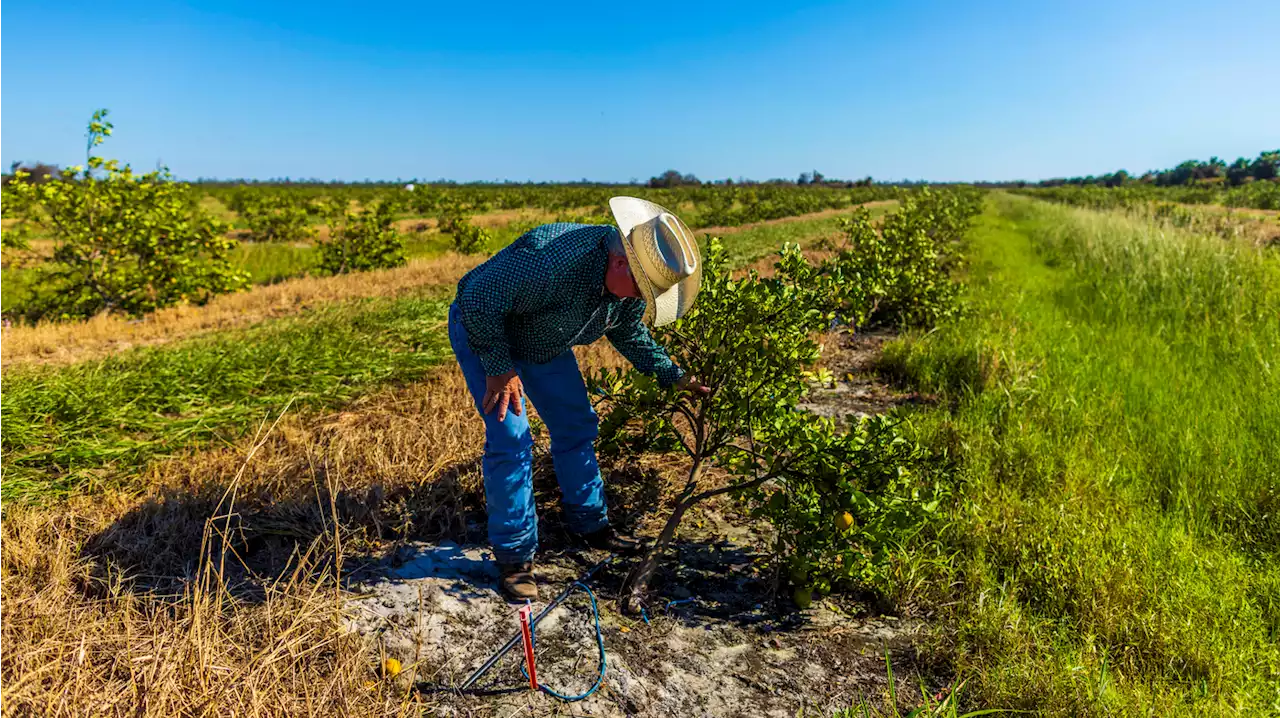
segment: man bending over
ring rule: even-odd
[[[532,565],[537,548],[537,517],[532,487],[532,440],[523,402],[527,394],[550,432],[552,457],[569,529],[591,548],[635,554],[643,548],[639,541],[619,534],[610,526],[594,446],[599,424],[571,347],[591,343],[603,336],[640,371],[655,377],[663,385],[704,392],[708,390],[683,372],[653,340],[645,324],[660,326],[680,318],[691,308],[700,284],[701,258],[692,233],[682,221],[658,205],[637,198],[615,197],[609,202],[617,225],[546,224],[531,230],[462,278],[449,313],[449,337],[469,390],[486,425],[483,468],[490,542],[499,566],[499,588],[507,598],[521,601],[538,596]]]

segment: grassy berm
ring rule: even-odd
[[[954,557],[934,580],[948,626],[941,644],[982,702],[1064,716],[1280,715],[1280,254],[1110,215],[997,196],[996,211],[985,215],[972,235],[969,317],[928,336],[912,337],[889,348],[883,369],[916,387],[942,395],[944,409],[923,414],[918,421],[926,440],[960,458],[960,500],[953,504],[943,536]]]

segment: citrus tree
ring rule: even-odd
[[[112,132],[106,109],[95,112],[87,128],[86,166],[66,168],[59,179],[40,183],[29,182],[20,168],[9,186],[9,202],[25,227],[37,226],[56,242],[50,261],[36,269],[35,294],[22,311],[31,319],[88,316],[105,310],[139,314],[184,301],[201,302],[216,294],[244,287],[248,277],[232,268],[228,255],[236,242],[225,235],[226,227],[198,207],[198,198],[189,185],[175,181],[166,169],[138,175],[127,165],[94,155],[95,150]]]
[[[591,378],[596,391],[612,400],[601,424],[602,449],[682,449],[690,459],[689,473],[654,547],[631,571],[624,586],[623,609],[636,612],[643,604],[648,585],[689,507],[720,494],[736,494],[778,529],[778,549],[796,588],[796,603],[806,605],[812,594],[855,585],[887,588],[889,559],[894,548],[918,530],[947,494],[935,462],[884,417],[864,418],[845,428],[797,408],[811,385],[824,331],[855,329],[872,323],[927,326],[958,311],[957,287],[950,274],[960,261],[960,241],[982,201],[976,191],[922,191],[902,196],[902,206],[877,228],[864,208],[843,223],[847,245],[833,257],[812,263],[794,246],[784,249],[770,278],[751,272],[737,280],[729,274],[723,244],[711,239],[704,261],[704,279],[695,308],[681,320],[654,330],[655,338],[667,348],[676,362],[711,389],[705,396],[659,388],[655,381],[633,370],[600,371]],[[707,467],[719,466],[729,480],[707,481]]]
[[[771,278],[752,273],[738,280],[729,275],[723,244],[712,239],[704,260],[704,277],[696,308],[683,318],[654,332],[679,364],[711,389],[705,396],[660,388],[654,380],[633,370],[604,370],[591,375],[593,389],[611,400],[601,424],[602,449],[680,447],[690,459],[688,474],[655,545],[629,573],[623,589],[623,610],[634,613],[643,606],[650,581],[687,511],[695,504],[721,494],[734,493],[750,501],[759,515],[767,516],[788,531],[803,531],[783,542],[785,552],[806,554],[791,563],[808,578],[821,567],[834,567],[835,555],[847,555],[845,577],[861,572],[883,551],[845,540],[847,552],[833,554],[831,540],[813,537],[814,516],[858,512],[869,532],[882,525],[897,487],[884,477],[899,471],[919,456],[887,423],[865,422],[841,432],[829,421],[796,409],[806,392],[821,349],[817,339],[834,317],[830,282],[822,281],[821,269],[809,263],[795,246],[785,249]],[[728,472],[729,480],[707,478],[713,464]]]
[[[242,188],[232,197],[230,208],[239,214],[248,226],[250,240],[262,242],[300,242],[312,240],[316,232],[310,223],[313,205],[304,197],[294,193],[277,191],[273,192],[247,188]]]
[[[923,190],[901,195],[899,210],[886,215],[880,227],[875,224],[866,208],[858,208],[850,218],[839,220],[846,244],[837,255],[824,263],[819,272],[829,283],[829,290],[842,320],[856,328],[877,324],[928,327],[959,310],[958,285],[951,276],[961,261],[962,238],[981,205],[981,195],[975,190]]]
[[[17,206],[20,201],[18,194],[13,187],[14,183],[11,178],[7,178],[0,187],[0,217],[7,219],[21,219]],[[19,250],[29,249],[28,238],[28,232],[22,224],[18,223],[0,234],[0,247]],[[29,177],[24,176],[23,181],[32,181]]]
[[[439,231],[451,237],[454,250],[463,254],[474,254],[483,252],[493,240],[491,233],[487,230],[472,223],[469,216],[465,214],[462,208],[456,205],[447,206],[438,217]]]
[[[404,239],[394,226],[395,212],[390,203],[375,201],[356,213],[346,208],[345,202],[329,204],[329,238],[319,243],[320,261],[319,265],[322,271],[332,274],[402,266],[406,263]]]

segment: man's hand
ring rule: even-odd
[[[486,377],[486,392],[482,403],[485,414],[489,414],[496,406],[498,413],[498,421],[504,421],[509,407],[514,414],[518,416],[522,414],[523,408],[522,399],[524,394],[522,382],[514,370],[501,375]]]
[[[700,383],[691,374],[685,374],[676,383],[676,387],[683,391],[687,391],[694,394],[701,395],[705,395],[710,393],[710,388]]]

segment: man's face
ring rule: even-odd
[[[640,298],[641,294],[629,267],[629,264],[625,255],[610,253],[608,266],[606,271],[605,286],[609,292],[620,298]]]

